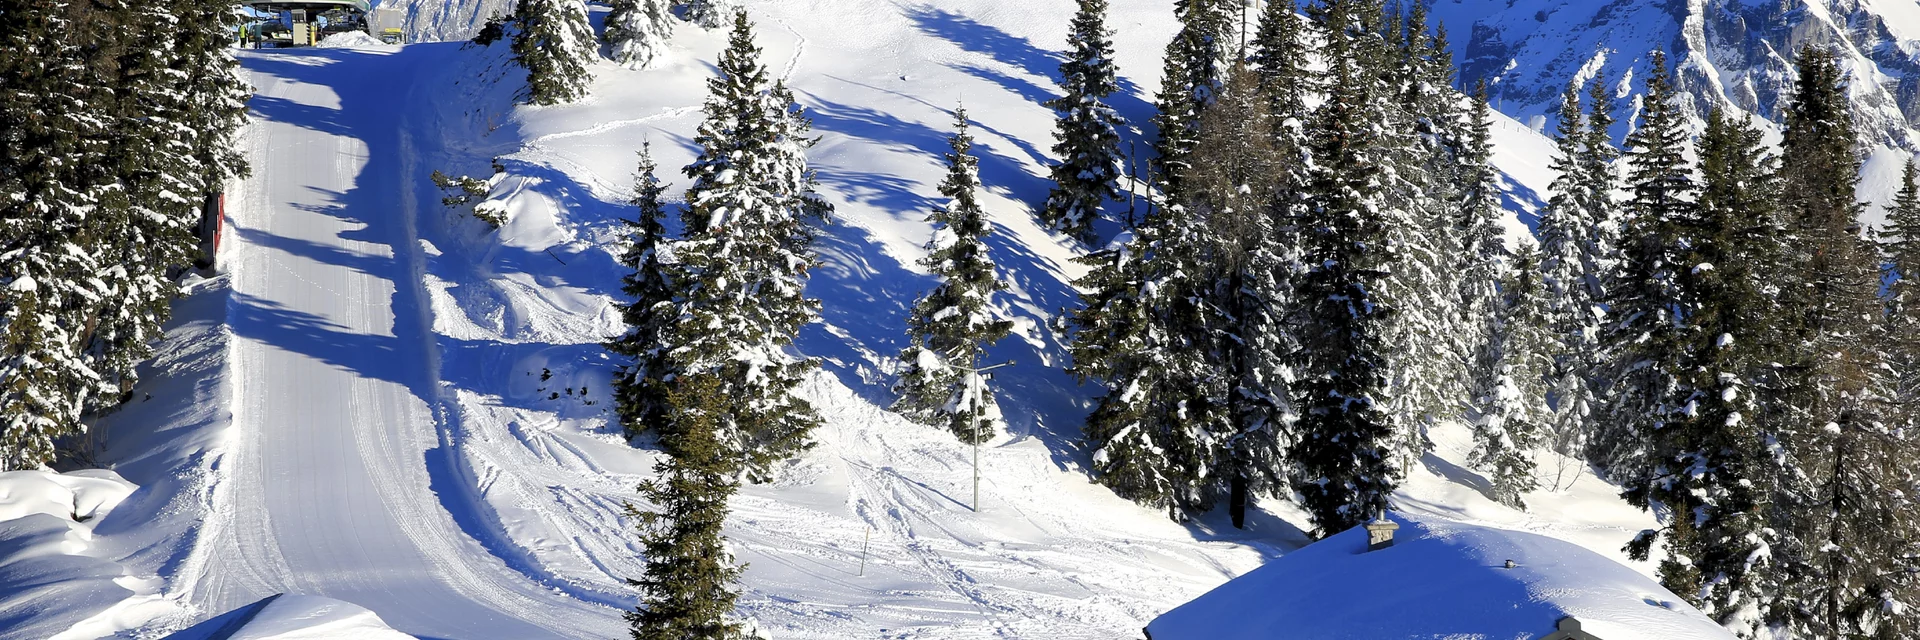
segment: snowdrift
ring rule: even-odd
[[[372,611],[347,603],[322,597],[283,594],[269,597],[255,603],[215,617],[192,627],[167,636],[164,640],[409,640],[414,637],[393,630]]]
[[[1146,628],[1153,640],[1233,640],[1365,638],[1536,639],[1555,630],[1560,619],[1571,616],[1581,621],[1583,630],[1609,640],[1731,640],[1733,635],[1645,575],[1576,545],[1541,535],[1445,521],[1393,516],[1400,525],[1394,546],[1367,553],[1368,533],[1360,527],[1327,538],[1267,564],[1157,618]]]

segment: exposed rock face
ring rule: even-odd
[[[1803,45],[1836,47],[1853,76],[1852,94],[1863,131],[1878,143],[1920,148],[1914,125],[1920,124],[1920,6],[1910,0],[1427,0],[1434,17],[1453,32],[1464,83],[1486,77],[1496,107],[1530,125],[1547,126],[1561,90],[1570,82],[1585,83],[1596,76],[1615,84],[1621,109],[1632,110],[1631,96],[1639,94],[1652,49],[1666,49],[1679,72],[1679,83],[1700,116],[1714,106],[1731,107],[1775,121],[1792,87],[1792,59]]]

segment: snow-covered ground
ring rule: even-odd
[[[1290,638],[1443,638],[1467,640],[1535,640],[1574,617],[1581,630],[1609,640],[1732,640],[1733,635],[1697,609],[1676,600],[1654,580],[1588,550],[1548,536],[1429,518],[1395,516],[1390,519],[1398,526],[1392,546],[1369,551],[1369,532],[1356,528],[1328,538],[1241,577],[1154,620],[1148,628],[1155,640],[1266,640],[1283,628]]]
[[[609,422],[611,361],[597,343],[619,332],[617,244],[636,150],[649,141],[664,168],[686,164],[705,86],[725,34],[682,27],[672,60],[649,72],[600,65],[592,97],[580,104],[537,109],[513,104],[521,79],[503,53],[455,43],[246,52],[242,58],[257,90],[248,136],[255,176],[233,190],[223,277],[195,286],[136,403],[103,423],[99,460],[139,488],[95,523],[55,522],[45,514],[0,524],[59,532],[91,527],[91,543],[61,548],[73,567],[50,572],[69,593],[50,606],[31,589],[0,588],[0,629],[67,630],[67,637],[154,637],[284,592],[357,604],[401,632],[431,638],[619,638],[642,562],[620,509],[651,469],[654,453],[627,445]],[[1043,197],[1053,114],[1045,108],[1072,4],[958,0],[921,4],[880,0],[751,0],[768,66],[797,90],[822,139],[811,155],[835,213],[809,293],[826,301],[822,322],[806,329],[796,348],[826,364],[802,389],[827,418],[815,449],[735,499],[727,533],[747,569],[741,611],[775,638],[1134,638],[1151,618],[1306,543],[1301,516],[1284,503],[1265,503],[1244,532],[1213,516],[1183,524],[1120,499],[1088,480],[1077,430],[1096,390],[1071,381],[1050,319],[1075,304],[1076,246],[1037,227],[1027,205]],[[981,448],[981,504],[972,509],[971,448],[883,411],[908,307],[932,282],[918,266],[952,107],[963,102],[974,119],[995,257],[1012,287],[997,303],[1019,326],[990,356],[1018,363],[995,376],[1010,432]],[[1554,487],[1529,496],[1530,514],[1494,504],[1480,476],[1465,468],[1466,429],[1436,431],[1439,449],[1416,465],[1396,504],[1416,517],[1524,530],[1565,540],[1624,563],[1618,547],[1651,522],[1578,464],[1552,458],[1541,465]],[[1116,0],[1111,15],[1125,91],[1114,103],[1130,121],[1144,124],[1171,20],[1162,0]],[[1495,129],[1519,233],[1546,189],[1549,143],[1506,119]],[[430,171],[486,176],[495,160],[505,168],[493,196],[513,217],[499,231],[440,204]],[[0,534],[0,579],[23,553],[14,546],[24,535]]]
[[[349,603],[317,596],[276,595],[220,615],[168,636],[165,640],[407,640],[413,637],[394,630],[372,611]]]

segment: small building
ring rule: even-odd
[[[1146,629],[1149,640],[1280,640],[1437,638],[1519,640],[1732,640],[1733,635],[1646,575],[1581,546],[1541,535],[1437,520],[1414,519],[1393,515],[1369,527],[1356,527],[1279,558],[1153,620]]]
[[[370,0],[240,0],[239,4],[249,18],[241,36],[242,41],[253,45],[270,44],[277,46],[313,46],[327,36],[351,31],[372,32],[369,16],[372,11]]]

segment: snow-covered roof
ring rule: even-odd
[[[1274,638],[1421,638],[1533,640],[1554,632],[1560,619],[1571,616],[1581,621],[1583,630],[1605,640],[1731,640],[1729,632],[1645,575],[1577,545],[1542,535],[1448,522],[1395,517],[1402,525],[1393,547],[1366,553],[1367,533],[1358,527],[1283,556],[1153,620],[1146,629],[1153,640],[1264,640]]]
[[[241,0],[241,5],[265,8],[324,8],[343,7],[357,10],[364,13],[370,11],[370,0]]]

